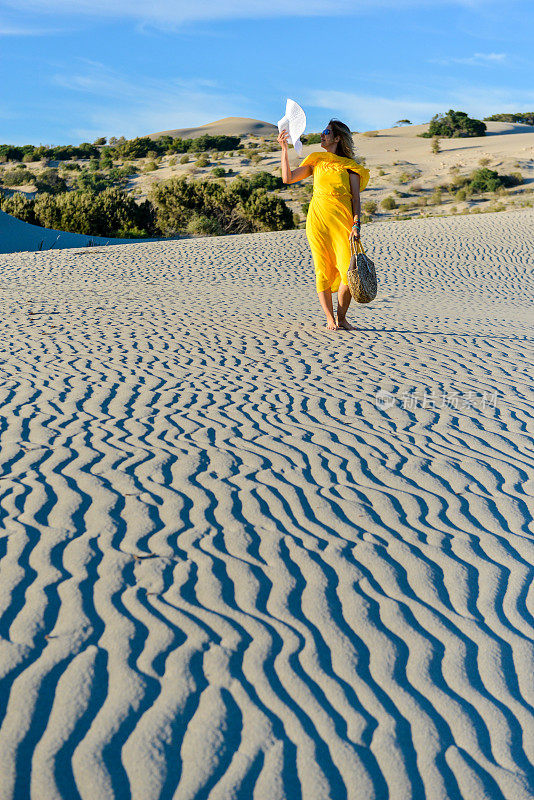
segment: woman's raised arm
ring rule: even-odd
[[[282,149],[281,155],[282,175],[282,179],[285,184],[292,184],[310,176],[313,171],[310,165],[301,166],[293,170],[291,170],[289,163],[287,140],[288,132],[285,130],[281,130],[277,139]]]

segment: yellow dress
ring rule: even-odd
[[[351,159],[326,151],[310,153],[299,166],[310,165],[313,170],[313,194],[307,214],[306,231],[315,268],[317,293],[329,289],[333,292],[337,292],[341,282],[347,285],[347,270],[350,262],[351,252],[349,236],[354,220],[351,191],[348,170],[358,173],[360,177],[360,192],[367,186],[370,174],[368,169]]]

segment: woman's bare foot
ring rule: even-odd
[[[330,330],[339,330],[339,326],[333,318],[329,319],[327,317],[327,321],[325,327]]]
[[[336,322],[338,326],[338,329],[341,328],[345,330],[356,330],[356,327],[350,324],[345,318],[340,318],[338,314],[336,317]]]

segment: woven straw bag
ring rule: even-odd
[[[360,240],[356,240],[356,245],[354,245],[354,239],[351,238],[351,250],[352,254],[347,274],[347,282],[353,299],[360,303],[367,303],[371,301],[376,297],[377,291],[377,280],[375,267],[373,261],[366,255]]]

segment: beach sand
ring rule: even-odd
[[[2,800],[157,800],[344,800],[531,799],[534,795],[534,647],[533,643],[534,477],[532,352],[534,212],[524,211],[374,224],[364,228],[364,244],[378,266],[379,294],[369,306],[351,306],[348,316],[358,331],[325,331],[306,236],[302,230],[167,242],[1,255],[0,593],[0,791]]]

